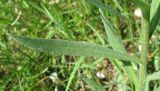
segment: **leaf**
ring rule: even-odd
[[[5,91],[7,86],[8,86],[9,82],[13,80],[13,76],[15,76],[15,73],[18,71],[12,71],[12,73],[8,75],[4,75],[6,76],[2,78],[0,86],[0,91]]]
[[[125,49],[121,39],[117,31],[114,27],[107,19],[106,17],[105,19],[105,17],[101,10],[100,10],[102,21],[104,25],[106,34],[107,34],[108,40],[110,45],[112,46],[113,50],[115,50],[119,52],[126,53],[127,53]]]
[[[0,91],[5,91],[5,89],[7,85],[11,79],[12,78],[2,78],[5,80],[1,82],[3,83],[0,84]]]
[[[71,74],[69,78],[69,80],[67,84],[67,86],[65,90],[66,91],[68,91],[71,83],[73,79],[74,78],[77,71],[81,64],[84,60],[84,57],[81,57],[75,64],[75,65]]]
[[[37,11],[45,14],[45,11],[42,9],[40,7],[37,3],[30,1],[28,1],[29,5],[33,8],[37,10]]]
[[[155,80],[160,80],[160,71],[159,71],[157,72],[156,72],[150,75],[148,75],[145,81],[146,85],[145,83],[145,91],[149,91],[149,82]]]
[[[56,9],[52,8],[52,12],[54,13],[54,17],[51,12],[51,11],[48,10],[46,6],[42,3],[38,2],[40,3],[40,5],[34,2],[30,1],[27,2],[35,9],[39,12],[43,13],[43,14],[47,15],[47,17],[51,20],[50,23],[51,25],[52,22],[56,24],[57,28],[61,28],[59,30],[63,29],[62,30],[64,31],[60,31],[56,30],[61,33],[62,33],[63,36],[69,39],[71,38],[69,37],[72,37],[71,33],[66,33],[69,32],[62,21],[57,12]],[[41,8],[42,6],[42,10]]]
[[[121,14],[121,13],[117,11],[106,5],[96,0],[87,0],[88,2],[94,5],[98,8],[102,9],[113,15],[115,15],[120,18],[125,19],[126,19],[126,17],[122,15]]]
[[[150,16],[150,6],[148,4],[141,0],[131,0],[134,4],[140,8],[141,8],[142,12],[143,12],[143,16],[145,19],[146,20],[149,22]]]
[[[154,84],[153,91],[160,91],[160,89],[159,82],[158,82]]]
[[[160,81],[160,71],[159,71],[157,72],[156,72],[152,74],[147,76],[146,81],[156,80],[159,79]]]
[[[156,90],[156,91],[160,91],[160,85]]]
[[[160,19],[160,0],[152,0],[150,11],[150,22],[149,35],[151,37],[157,26]]]
[[[88,79],[86,78],[82,80],[86,81],[84,82],[86,83],[90,86],[92,86],[90,87],[94,90],[92,91],[106,91],[101,84],[92,79]]]
[[[110,49],[105,46],[94,44],[92,44],[84,42],[78,42],[63,40],[56,39],[52,40],[50,39],[34,38],[26,37],[22,36],[18,36],[10,35],[11,37],[12,38],[19,43],[30,48],[34,49],[38,51],[47,52],[51,52],[57,54],[71,55],[76,56],[84,56],[86,57],[90,56],[101,57],[105,57],[113,59],[118,59],[128,61],[132,61],[136,63],[138,63],[138,58],[136,57],[131,56],[127,54],[127,55],[122,53],[116,52]]]
[[[51,13],[42,2],[41,4],[42,8],[44,9],[45,13],[50,19],[50,20],[62,29],[64,30],[62,31],[66,31],[67,29],[66,28],[60,20],[58,16],[56,11],[54,10],[53,10],[56,16],[55,18]]]
[[[106,19],[102,11],[100,9],[101,17],[105,28],[105,32],[106,31],[109,43],[112,47],[113,49],[114,50],[118,52],[120,52],[126,54],[127,54],[127,52],[123,44],[122,40],[117,31],[114,27],[109,21],[108,19],[107,21],[107,17]],[[134,83],[135,86],[136,84],[137,86],[138,82],[136,74],[133,69],[132,65],[128,63],[125,63],[124,62],[125,65],[124,66],[121,66],[123,65],[119,62],[116,62],[116,64],[117,64],[121,67],[123,67],[126,69],[127,72],[130,78]],[[119,88],[119,91],[122,91],[123,89],[120,90]],[[126,64],[128,65],[126,67]],[[123,87],[121,86],[120,86],[121,88]],[[122,69],[124,68],[120,68]]]

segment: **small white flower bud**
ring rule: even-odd
[[[140,8],[136,8],[138,9],[135,9],[134,14],[134,16],[139,17],[139,18],[142,17],[142,12]]]
[[[142,48],[141,44],[140,46],[139,44],[138,48],[141,53]]]
[[[53,82],[54,84],[58,78],[57,72],[53,72],[49,77]]]
[[[96,73],[96,76],[100,79],[104,79],[105,77],[104,73],[103,73],[100,71]]]

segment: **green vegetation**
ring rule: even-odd
[[[0,67],[0,91],[160,91],[160,29],[159,23],[160,17],[160,1],[154,0],[81,0],[0,0]]]

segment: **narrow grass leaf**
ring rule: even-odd
[[[87,0],[88,2],[94,5],[98,8],[102,9],[113,15],[115,15],[120,18],[125,19],[126,19],[126,17],[122,15],[121,14],[121,13],[116,10],[115,10],[112,8],[102,3],[97,0]]]
[[[0,85],[0,91],[5,91],[7,87],[7,86],[9,83],[9,82],[13,80],[14,79],[12,79],[14,75],[15,77],[15,72],[17,71],[13,71],[10,75],[5,75],[7,76],[3,77],[3,79]]]
[[[48,10],[46,6],[42,3],[41,4],[41,5],[45,12],[44,14],[46,14],[51,21],[56,24],[57,27],[59,28],[61,28],[57,31],[62,32],[65,37],[66,35],[68,39],[72,38],[73,37],[71,32],[67,30],[66,26],[65,25],[62,21],[62,19],[58,16],[60,16],[55,8],[52,8],[52,11],[52,12],[50,11]],[[58,31],[60,30],[62,29],[63,31]],[[53,12],[53,14],[54,12],[54,17],[52,13]],[[59,13],[60,13],[60,12],[59,11]]]
[[[152,0],[150,11],[150,27],[149,31],[150,31],[149,35],[151,38],[151,36],[155,30],[159,22],[160,18],[160,0]]]
[[[5,78],[5,81],[4,79],[3,83],[0,84],[0,91],[5,91],[5,89],[7,85],[11,79],[9,78]]]
[[[37,3],[30,1],[28,1],[29,5],[33,8],[37,10],[39,12],[44,13],[46,12],[42,9],[40,7]]]
[[[75,64],[75,65],[71,74],[69,78],[69,80],[67,84],[67,86],[65,90],[66,91],[68,91],[71,83],[73,79],[75,76],[75,75],[81,64],[84,60],[84,57],[81,57]]]
[[[63,24],[63,23],[58,20],[60,20],[59,17],[54,17],[51,13],[42,2],[41,4],[42,8],[44,9],[45,13],[50,19],[50,20],[62,29],[64,30],[62,31],[66,31],[66,29]],[[57,13],[57,12],[54,11],[54,13],[58,14]]]
[[[95,91],[106,91],[101,84],[92,79],[88,79],[87,78],[83,79],[85,83],[87,83],[90,87],[91,85],[92,90]]]
[[[54,17],[44,4],[40,2],[38,5],[37,3],[30,1],[28,1],[29,5],[35,9],[39,12],[43,13],[43,14],[47,15],[47,16],[51,21],[50,25],[51,23],[55,23],[58,27],[62,29],[64,31],[60,31],[58,32],[62,32],[66,35],[67,35],[66,32],[67,30],[63,23],[61,21],[59,17],[57,16],[59,16],[56,11],[55,9],[51,11],[54,12]],[[41,9],[41,7],[42,7],[42,8]]]
[[[121,11],[124,11],[122,6],[120,5],[119,0],[113,0],[113,2],[114,2],[116,7]]]
[[[18,36],[10,35],[12,39],[13,38],[16,41],[21,44],[23,44],[23,45],[36,50],[44,52],[50,52],[58,54],[70,55],[77,56],[83,56],[87,57],[88,56],[105,57],[113,59],[118,59],[128,61],[132,61],[136,63],[138,63],[138,59],[139,58],[128,55],[122,53],[116,52],[110,49],[105,46],[94,44],[92,44],[84,42],[76,42],[64,40],[60,40],[54,39],[55,40],[48,39],[36,38],[32,38],[28,37]]]

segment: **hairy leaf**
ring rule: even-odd
[[[115,50],[119,52],[126,53],[127,53],[123,44],[122,40],[119,35],[117,31],[114,27],[107,19],[106,17],[105,19],[105,17],[101,10],[100,10],[102,21],[104,25],[105,29],[108,39],[110,45],[112,46],[113,50]]]
[[[122,53],[116,52],[110,49],[105,46],[94,44],[92,44],[84,42],[78,42],[63,40],[56,39],[52,40],[50,39],[34,38],[20,36],[16,36],[12,35],[10,36],[16,41],[21,44],[23,44],[23,45],[36,50],[44,52],[51,52],[57,54],[71,55],[76,56],[87,56],[85,57],[90,56],[101,57],[105,57],[113,59],[118,59],[128,61],[132,61],[136,63],[138,62],[138,58],[136,57],[130,56]]]
[[[123,44],[122,40],[117,31],[114,27],[104,15],[102,11],[100,9],[101,17],[105,28],[105,32],[106,31],[109,43],[115,51],[127,54],[127,52]],[[136,76],[136,75],[131,64],[129,66],[129,63],[125,63],[123,64],[127,64],[127,66],[123,65],[125,66],[121,66],[119,67],[125,67],[125,68],[128,73],[129,76],[130,74],[130,77],[136,86],[138,84],[137,81],[138,83]],[[125,89],[124,88],[123,89],[121,84],[120,87],[122,88],[117,91],[121,91]],[[122,65],[120,62],[116,62],[116,64],[121,65]],[[120,68],[122,69],[124,68]]]

